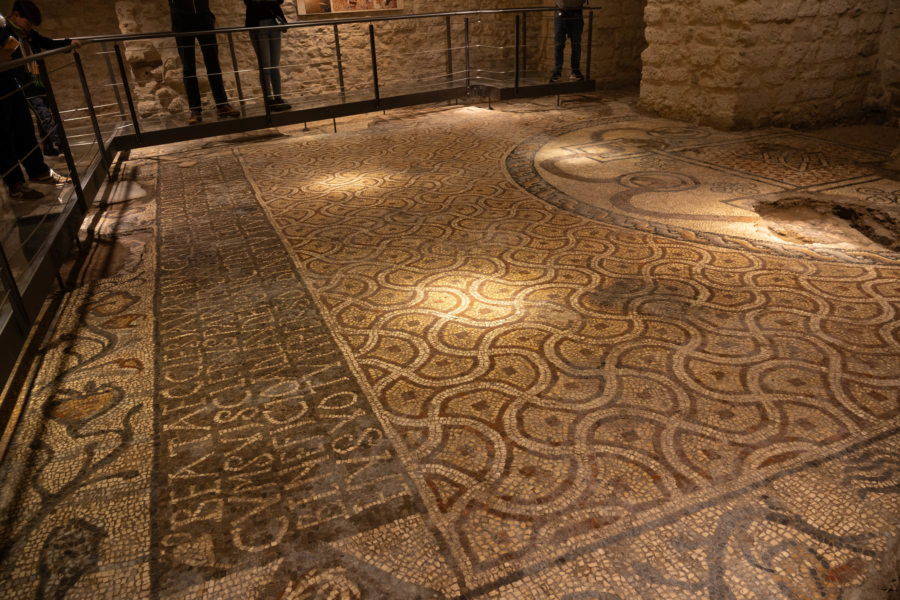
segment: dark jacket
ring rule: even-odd
[[[0,97],[13,91],[20,86],[11,70],[0,70]],[[0,43],[0,47],[4,47],[7,41],[11,37],[12,33],[11,27],[5,21],[5,19],[0,19]]]
[[[175,17],[177,12],[180,15],[198,15],[211,12],[209,0],[168,0],[171,13]]]
[[[281,22],[286,23],[286,18],[280,6],[284,0],[244,0],[246,7],[245,27],[254,27],[259,26],[261,21],[267,19],[281,19]]]
[[[0,46],[11,37],[16,38],[19,42],[19,48],[11,55],[13,60],[32,54],[67,46],[71,44],[71,40],[67,38],[63,39],[55,39],[44,36],[33,29],[29,32],[25,32],[12,26],[8,21],[5,26],[0,29]],[[14,78],[28,97],[46,94],[44,84],[40,77],[37,63],[28,63],[5,72],[6,76]]]
[[[570,10],[581,9],[586,4],[586,0],[556,0],[556,8],[563,10]]]
[[[171,16],[172,30],[176,32],[196,31],[211,30],[215,28],[215,16],[210,9],[209,0],[169,0],[169,4]]]

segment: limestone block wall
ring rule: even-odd
[[[900,127],[900,6],[895,2],[890,4],[882,38],[880,61],[881,88],[883,92],[881,99],[888,107],[889,116],[895,125]],[[897,146],[887,164],[888,168],[900,171],[900,145]]]
[[[877,102],[885,106],[894,123],[900,125],[900,3],[895,1],[889,3],[881,38],[879,57],[879,80],[874,87],[873,94]]]
[[[689,3],[678,0],[649,0],[645,12],[647,47],[643,54],[644,67],[641,84],[641,103],[645,108],[673,118],[705,123],[724,128],[751,127],[766,125],[805,125],[859,116],[873,101],[873,87],[890,69],[887,62],[878,60],[891,41],[884,41],[889,3],[896,10],[895,0],[698,0]]]

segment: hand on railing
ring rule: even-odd
[[[0,48],[0,62],[6,62],[12,60],[12,55],[18,47],[18,45],[15,38],[10,37],[2,48]]]

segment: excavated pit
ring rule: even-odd
[[[811,193],[791,193],[763,199],[754,204],[754,209],[762,220],[761,225],[785,241],[798,244],[823,244],[866,249],[900,251],[900,206],[891,204],[873,204],[849,197]]]

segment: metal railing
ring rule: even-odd
[[[590,74],[595,9],[586,9],[585,81],[548,84],[552,55],[552,9],[540,7],[307,20],[276,27],[226,28],[180,35],[171,32],[79,38],[82,47],[58,49],[0,64],[0,72],[35,63],[45,84],[45,94],[58,130],[64,158],[52,164],[70,175],[71,182],[54,188],[41,202],[19,203],[0,185],[0,382],[6,382],[47,297],[64,285],[58,274],[63,261],[79,243],[79,229],[106,180],[111,180],[117,153],[140,147],[330,119],[336,131],[338,117],[476,96],[489,100],[540,96],[591,90],[595,87]],[[231,69],[222,72],[228,83],[227,95],[236,99],[241,117],[187,125],[187,104],[174,98],[149,110],[135,98],[135,90],[159,84],[158,76],[135,68],[125,55],[134,44],[145,42],[160,56],[160,69],[167,69],[162,55],[174,56],[177,36],[204,34],[224,41]],[[264,99],[270,95],[264,65],[253,61],[250,43],[236,44],[236,35],[281,28],[290,59],[302,54],[290,49],[311,41],[316,44],[317,64],[280,64],[288,74],[284,94],[292,109],[275,113]],[[403,36],[399,29],[415,27],[427,42],[413,48],[385,46],[379,38],[390,26],[393,40]],[[11,407],[0,401],[0,429],[6,423]],[[68,102],[59,102],[58,91],[67,85]],[[348,46],[355,49],[354,60],[348,62]]]

